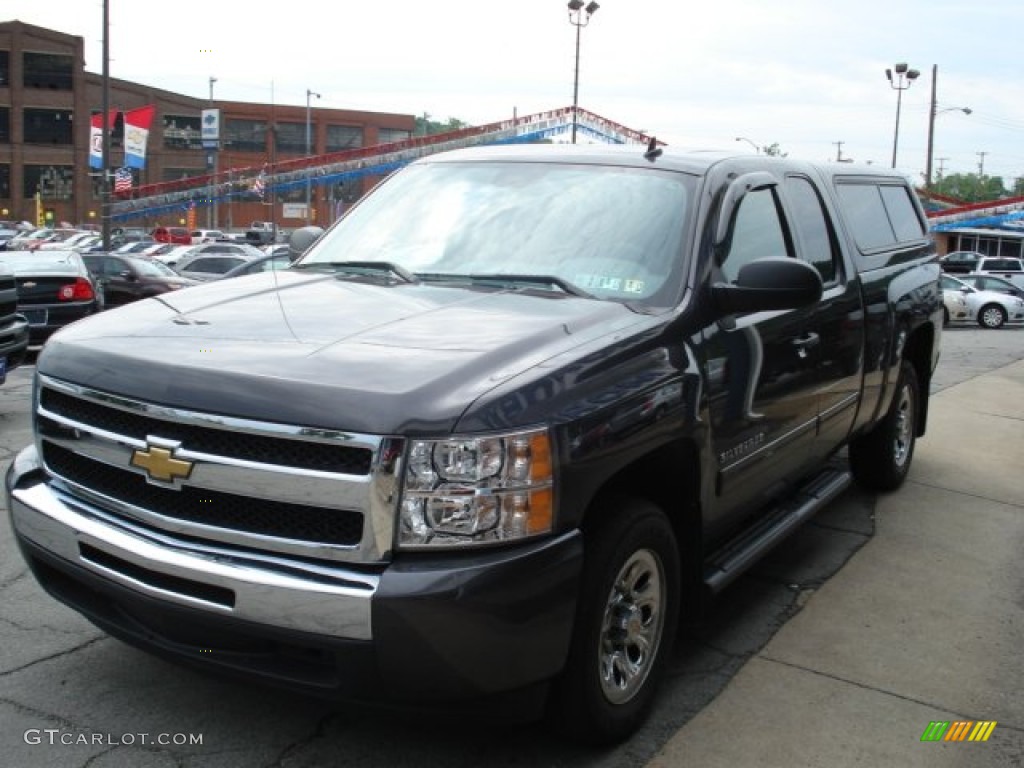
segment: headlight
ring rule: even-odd
[[[553,524],[553,477],[550,440],[545,430],[482,437],[454,437],[442,440],[411,440],[406,458],[398,546],[404,549],[471,546],[518,539],[551,532]]]

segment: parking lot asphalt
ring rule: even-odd
[[[684,725],[647,764],[648,768],[742,766],[793,768],[797,766],[1024,766],[1024,427],[1024,362],[1017,362],[949,386],[933,395],[927,438],[918,442],[911,475],[901,491],[879,497],[875,509],[875,534],[732,679],[719,696]],[[949,722],[948,734],[961,722],[996,722],[987,741],[921,741],[931,722]]]

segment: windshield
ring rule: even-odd
[[[676,300],[681,279],[681,247],[694,180],[686,175],[645,168],[539,163],[479,162],[426,164],[405,169],[369,195],[303,257],[298,266],[307,268],[339,262],[376,262],[403,269],[421,279],[440,281],[468,277],[533,276],[551,277],[594,297],[633,303],[666,305]]]
[[[171,268],[160,262],[148,259],[133,259],[132,262],[135,268],[140,275],[154,277],[172,277],[177,278],[181,276]]]

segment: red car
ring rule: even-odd
[[[192,242],[191,232],[187,229],[183,227],[156,227],[151,234],[155,241],[166,243],[190,245]]]

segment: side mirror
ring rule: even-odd
[[[790,257],[766,257],[741,266],[735,284],[717,283],[712,286],[712,294],[717,308],[722,316],[736,313],[798,308],[816,303],[821,299],[823,287],[820,275],[815,268],[805,262]]]

